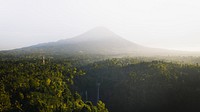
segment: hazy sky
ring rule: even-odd
[[[185,50],[200,51],[200,0],[0,0],[0,50],[10,49],[22,47],[45,42],[55,41],[66,38],[70,38],[84,32],[97,26],[105,26],[117,34],[136,43],[141,44],[146,46],[173,49]]]

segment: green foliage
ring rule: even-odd
[[[46,61],[45,65],[41,63],[38,59],[33,60],[25,58],[15,59],[9,60],[1,60],[0,65],[0,105],[0,111],[13,111],[36,112],[61,112],[59,111],[66,112],[81,112],[82,110],[86,110],[89,112],[95,112],[94,109],[98,111],[97,107],[87,103],[83,102],[81,96],[77,92],[73,92],[74,90],[70,87],[73,85],[74,81],[73,81],[75,77],[84,75],[85,73],[81,70],[78,69],[70,64],[70,62],[65,61],[61,63],[54,61]]]
[[[31,54],[33,55],[0,56],[0,111],[7,112],[7,111],[42,112],[88,112],[105,112],[109,111],[118,112],[147,112],[151,111],[158,112],[192,112],[200,111],[200,66],[196,63],[200,62],[199,57],[170,57],[164,60],[160,57],[154,58],[156,57],[116,58],[108,59],[97,57],[98,58],[87,56],[76,56],[72,57],[48,56],[46,58],[46,63],[42,64],[42,58],[36,54]],[[96,105],[97,87],[96,83],[101,83],[99,90],[100,100]],[[186,59],[185,62],[177,61],[172,62],[169,60],[179,60]],[[85,94],[84,94],[87,90],[87,99]],[[189,61],[191,61],[189,64],[185,64]]]
[[[76,80],[77,85],[80,91],[87,91],[90,96],[90,100],[95,101],[96,97],[96,82],[101,82],[100,92],[100,96],[101,100],[105,102],[109,110],[115,112],[147,112],[151,111],[158,112],[175,112],[182,111],[180,112],[196,111],[200,111],[200,95],[200,67],[196,65],[158,61],[154,60],[142,61],[144,59],[128,58],[115,58],[93,63],[82,67],[87,73],[87,75],[83,77]]]
[[[2,84],[0,84],[0,112],[7,111],[11,108],[11,105],[9,95],[5,90],[4,85]]]
[[[105,106],[105,105],[102,101],[98,101],[97,106],[98,112],[108,112],[108,111]]]

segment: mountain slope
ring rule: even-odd
[[[19,49],[13,50],[12,51],[19,53],[37,53],[58,54],[71,54],[69,55],[78,54],[92,54],[111,55],[118,55],[139,56],[178,56],[176,55],[183,56],[200,56],[200,53],[196,52],[189,52],[177,51],[161,49],[145,47],[134,43],[127,40],[114,33],[108,29],[103,27],[97,27],[95,28],[90,30],[82,34],[72,38],[61,40],[60,40],[56,42],[45,43]]]
[[[68,39],[60,40],[56,42],[46,43],[32,46],[20,49],[19,50],[27,51],[32,52],[57,53],[80,53],[99,54],[122,54],[133,53],[139,50],[144,48],[141,46],[124,39],[119,36],[111,31],[103,27],[98,27],[91,30],[73,38]]]

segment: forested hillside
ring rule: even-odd
[[[81,68],[86,71],[87,75],[82,78],[78,78],[76,81],[78,88],[79,92],[87,91],[89,99],[93,101],[96,97],[96,95],[97,83],[100,83],[100,99],[106,103],[108,108],[112,112],[193,112],[200,111],[200,74],[200,68],[197,64],[193,65],[189,64],[184,64],[172,62],[156,61],[140,59],[132,58],[121,58],[119,59],[115,58],[90,64]]]
[[[77,68],[72,66],[72,64],[68,61],[62,61],[62,62],[55,60],[44,60],[44,61],[40,58],[33,58],[31,55],[29,58],[21,57],[12,57],[6,58],[2,55],[0,62],[0,111],[5,112],[9,111],[16,112],[106,112],[108,111],[105,107],[104,103],[99,100],[95,107],[90,101],[83,101],[78,93],[71,88],[73,84],[73,79],[77,76],[81,76],[85,74],[82,70],[77,69]]]
[[[178,112],[195,112],[200,111],[200,66],[198,65],[199,57],[137,57],[113,58],[100,55],[79,55],[75,56],[47,55],[43,59],[43,55],[32,54],[28,55],[15,55],[1,54],[0,59],[0,111],[7,112],[13,111],[28,112],[77,112],[107,112],[108,110],[111,112]]]

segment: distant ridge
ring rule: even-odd
[[[162,56],[181,55],[185,55],[183,56],[192,55],[199,55],[200,53],[186,52],[177,51],[152,48],[145,47],[129,41],[121,37],[110,30],[104,27],[96,27],[80,35],[76,36],[72,38],[60,40],[55,42],[45,43],[40,44],[22,48],[20,49],[11,50],[12,53],[12,51],[20,53],[38,53],[59,54],[91,54],[112,55],[119,55],[138,56]]]
[[[17,49],[26,52],[41,52],[41,51],[45,53],[57,53],[72,54],[70,53],[76,54],[80,53],[93,54],[105,54],[103,55],[110,54],[119,54],[134,53],[138,48],[142,48],[142,46],[136,44],[122,38],[108,29],[104,27],[97,27],[95,28],[90,30],[82,34],[72,38],[61,40],[60,40],[56,42],[45,43],[19,49]]]

